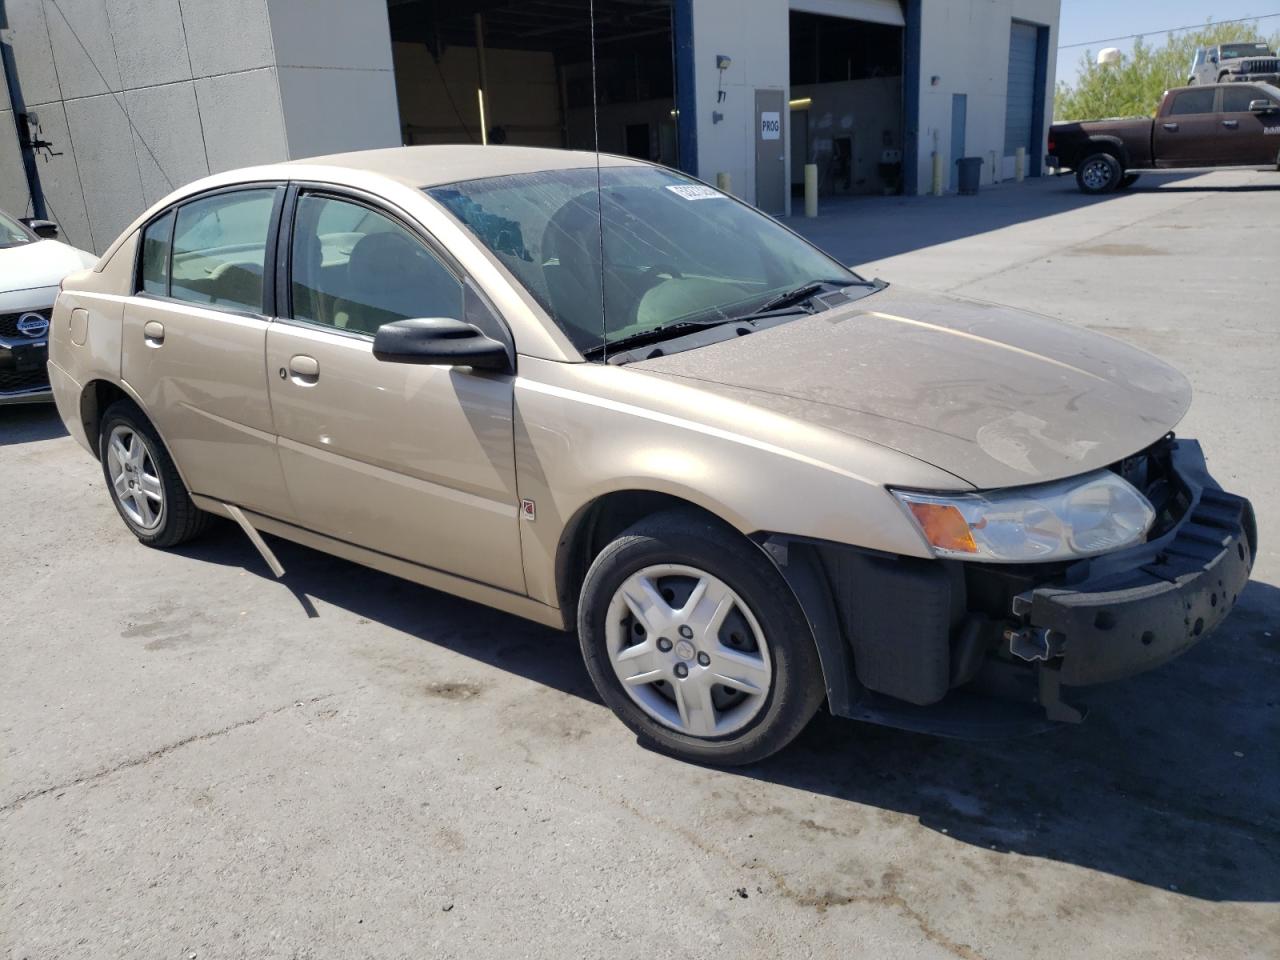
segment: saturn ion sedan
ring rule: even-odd
[[[1187,380],[1161,361],[1112,339],[991,304],[920,294],[859,276],[752,207],[672,170],[622,157],[512,147],[433,146],[363,152],[226,172],[174,192],[129,226],[93,269],[70,276],[55,306],[49,368],[58,409],[72,435],[101,462],[107,492],[128,529],[145,544],[169,548],[196,536],[214,514],[234,519],[273,565],[268,533],[564,630],[575,629],[599,696],[645,744],[685,759],[724,765],[755,762],[788,744],[822,705],[841,716],[948,735],[995,737],[1082,719],[1076,688],[1137,674],[1181,653],[1223,621],[1247,581],[1257,545],[1251,506],[1213,481],[1197,443],[1171,433],[1190,403]]]

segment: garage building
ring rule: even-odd
[[[955,157],[982,157],[984,183],[1013,177],[1020,147],[1026,175],[1040,175],[1051,102],[1060,0],[594,0],[594,30],[586,0],[8,0],[0,8],[0,206],[12,212],[56,219],[72,243],[101,251],[137,213],[175,187],[207,173],[258,162],[406,143],[482,142],[599,149],[664,163],[721,185],[770,213],[787,214],[802,187],[804,163],[816,163],[820,195],[928,193],[937,171],[943,189],[954,189]]]

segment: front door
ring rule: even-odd
[[[513,447],[513,377],[461,368],[382,362],[372,355],[373,335],[382,323],[412,317],[464,317],[465,284],[404,222],[355,198],[305,190],[298,195],[289,244],[291,297],[266,337],[271,403],[286,482],[302,526],[369,549],[514,592],[524,593]]]
[[[779,217],[785,213],[787,186],[785,177],[786,133],[784,126],[786,107],[783,90],[763,89],[755,91],[756,136],[755,147],[755,179],[756,195],[755,204],[760,210]]]
[[[276,448],[264,361],[268,305],[264,304],[264,274],[270,274],[267,253],[285,187],[267,185],[223,191],[198,197],[160,215],[143,228],[138,288],[124,306],[121,349],[122,377],[137,392],[192,492],[288,519],[292,514]]]
[[[1243,84],[1222,88],[1221,129],[1218,139],[1218,164],[1223,165],[1245,165],[1250,166],[1275,164],[1280,158],[1280,104],[1262,88]],[[1272,103],[1273,108],[1270,112],[1256,113],[1249,111],[1249,104],[1259,99]]]
[[[1168,112],[1154,120],[1153,144],[1157,167],[1191,167],[1216,165],[1218,153],[1218,140],[1221,130],[1220,116],[1216,112],[1217,87],[1192,87],[1175,94]]]

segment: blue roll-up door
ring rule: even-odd
[[[1032,129],[1036,92],[1035,88],[1037,49],[1037,29],[1034,25],[1015,22],[1011,24],[1004,155],[1013,156],[1018,146],[1024,147],[1029,157],[1032,153]]]

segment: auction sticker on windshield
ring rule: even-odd
[[[701,185],[668,185],[667,189],[688,200],[714,199],[723,197],[725,195],[710,187]]]

